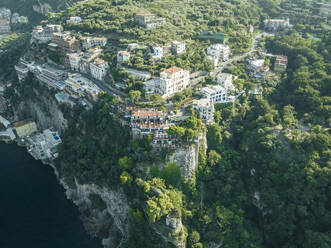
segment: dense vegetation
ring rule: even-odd
[[[9,9],[14,13],[16,12],[20,14],[20,15],[27,16],[32,24],[38,23],[43,18],[43,14],[34,11],[33,6],[40,7],[40,4],[47,4],[53,9],[51,10],[55,10],[69,6],[78,1],[76,0],[41,0],[43,1],[35,0],[0,0],[0,8],[4,7]]]
[[[216,105],[215,124],[207,126],[208,153],[199,152],[199,166],[194,178],[188,182],[181,177],[180,170],[175,163],[164,164],[165,155],[169,154],[169,150],[153,151],[150,137],[137,141],[131,139],[129,127],[119,124],[118,115],[120,99],[102,94],[91,110],[85,110],[77,105],[72,109],[61,107],[69,121],[68,128],[63,135],[63,143],[60,148],[60,156],[56,163],[60,173],[72,187],[75,178],[81,183],[91,183],[121,190],[128,196],[130,207],[129,239],[122,247],[172,247],[171,243],[165,244],[154,230],[167,215],[180,219],[185,227],[175,235],[168,233],[168,238],[174,240],[187,236],[187,247],[198,248],[209,248],[211,244],[232,248],[250,247],[327,248],[331,246],[331,195],[330,190],[331,174],[330,153],[331,139],[330,135],[331,51],[331,34],[323,25],[315,24],[312,17],[307,19],[305,26],[300,25],[300,17],[295,20],[295,29],[266,39],[266,47],[269,52],[288,56],[289,63],[286,73],[261,83],[262,94],[251,94],[255,81],[246,73],[244,63],[239,63],[226,69],[240,77],[234,82],[244,92],[234,104]],[[297,0],[226,1],[204,0],[184,1],[111,1],[100,0],[80,3],[57,15],[49,15],[50,21],[63,22],[70,16],[78,15],[84,18],[84,23],[69,27],[82,32],[98,32],[108,35],[112,43],[116,46],[136,41],[150,44],[154,42],[165,43],[172,40],[191,40],[204,30],[221,31],[228,35],[230,45],[238,51],[246,51],[251,39],[245,28],[250,24],[258,25],[263,17],[279,17],[287,4],[297,6]],[[168,133],[184,143],[192,142],[202,127],[199,119],[193,115],[181,126],[173,126]],[[132,21],[135,13],[144,10],[154,12],[167,19],[168,24],[163,27],[149,30],[137,26]],[[127,66],[143,69],[147,68],[155,73],[168,64],[156,65],[140,60],[145,54],[136,54]],[[138,90],[142,82],[129,81],[131,87],[128,95],[132,105],[142,97]],[[19,87],[21,93],[26,91],[26,97],[35,97],[34,81],[29,78]],[[170,58],[163,63],[174,63],[192,68],[195,60],[182,61]],[[105,209],[104,203],[95,195],[91,195],[95,208]],[[315,4],[304,1],[304,6],[313,9]],[[311,39],[310,34],[319,34],[320,41]],[[156,105],[162,105],[162,100],[154,96]],[[186,96],[177,94],[178,102]],[[293,16],[297,16],[299,11],[289,12]]]
[[[3,77],[9,78],[13,78],[15,73],[14,72],[14,66],[17,62],[19,59],[24,53],[28,47],[30,38],[30,35],[26,33],[14,33],[9,35],[4,38],[0,39],[0,74]]]
[[[247,26],[250,24],[256,25],[260,23],[260,9],[256,7],[257,1],[241,1],[233,0],[220,2],[216,0],[208,1],[208,5],[204,0],[184,1],[177,1],[171,0],[163,1],[159,0],[153,1],[124,1],[116,0],[112,1],[100,0],[94,0],[77,4],[63,12],[56,15],[50,15],[50,21],[55,22],[61,22],[65,25],[65,20],[70,16],[80,16],[84,19],[82,24],[70,24],[68,28],[91,33],[99,32],[107,35],[112,40],[114,45],[125,44],[133,42],[152,44],[154,42],[162,44],[175,40],[188,40],[193,39],[204,31],[216,32],[221,31],[229,37],[229,44],[237,51],[242,51],[246,50],[250,47],[252,35],[247,32]],[[133,22],[134,15],[138,12],[144,11],[149,11],[166,18],[167,24],[156,29],[147,29],[140,27]]]

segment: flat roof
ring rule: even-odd
[[[14,127],[17,127],[15,128],[23,126],[29,123],[34,122],[33,119],[27,119],[25,120],[13,123]]]

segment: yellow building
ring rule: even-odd
[[[26,120],[14,123],[13,125],[14,125],[16,132],[18,136],[19,137],[23,137],[28,136],[35,132],[37,132],[37,127],[35,122],[31,119],[28,119]]]

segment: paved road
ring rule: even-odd
[[[234,56],[227,61],[223,62],[222,63],[220,67],[216,68],[214,72],[212,72],[211,76],[215,79],[219,73],[220,73],[229,65],[235,62],[240,61],[247,57],[247,56],[252,54],[252,53],[256,52],[257,47],[259,42],[259,40],[262,36],[263,33],[260,33],[253,39],[252,44],[252,48],[250,51],[243,54],[237,55]]]
[[[73,71],[69,69],[57,65],[51,64],[51,66],[60,70],[71,73],[78,73],[85,77],[89,79],[94,83],[102,90],[112,95],[116,95],[122,97],[122,98],[126,98],[127,94],[119,90],[108,84],[103,81],[100,81],[92,77],[91,75],[84,73],[76,71]]]

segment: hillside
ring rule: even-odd
[[[72,103],[58,103],[56,112],[61,112],[68,123],[61,134],[62,143],[58,148],[59,155],[53,162],[69,198],[75,202],[83,213],[87,231],[104,239],[104,247],[141,248],[290,248],[331,248],[331,196],[330,192],[331,170],[330,104],[331,86],[330,27],[328,19],[319,14],[320,6],[305,0],[301,3],[296,0],[140,0],[92,0],[73,4],[64,10],[48,14],[46,23],[63,25],[69,40],[83,41],[85,36],[106,36],[109,40],[102,45],[94,45],[103,48],[100,58],[90,62],[102,61],[109,66],[106,76],[97,80],[79,68],[70,64],[70,58],[79,58],[95,49],[68,48],[56,50],[57,54],[69,57],[69,64],[53,61],[70,73],[80,74],[91,78],[90,84],[106,85],[93,100],[84,94],[73,94],[68,81],[62,90],[51,82],[45,83],[33,75],[36,70],[30,70],[26,77],[6,91],[5,95],[14,108],[30,98],[43,107],[36,108],[46,116],[54,115],[44,102],[61,92],[69,95]],[[148,95],[145,83],[138,78],[125,72],[125,67],[149,71],[154,74],[154,82],[165,82],[163,78],[155,79],[161,71],[173,74],[178,70],[190,83],[176,90],[169,96],[160,90]],[[198,36],[205,32],[209,34],[222,33],[226,38],[224,43],[230,46],[232,54],[215,66],[207,59],[208,50],[213,40],[197,40]],[[180,54],[170,54],[154,60],[151,47],[155,42],[164,47],[175,40],[186,42],[185,51]],[[146,28],[134,22],[135,14],[148,11],[166,20],[162,25]],[[49,66],[49,44],[35,44],[30,50],[30,59]],[[9,37],[0,46],[24,46],[29,37]],[[206,97],[212,86],[222,86],[223,99],[213,100]],[[275,17],[274,23],[283,23],[282,27],[269,30],[262,20]],[[206,76],[195,84],[190,76],[197,71],[206,71]],[[220,83],[218,75],[229,78],[233,87]],[[135,49],[123,51],[129,43],[139,43]],[[77,16],[83,19],[73,23],[67,23],[68,18]],[[73,2],[53,1],[57,8]],[[127,60],[120,64],[118,54],[126,54]],[[207,103],[201,111],[195,105],[198,101]],[[158,142],[158,134],[168,142],[164,145]],[[281,60],[281,70],[276,70],[276,60]],[[290,25],[285,18],[294,18]],[[301,12],[311,16],[304,19]],[[208,111],[211,121],[204,116]],[[177,81],[171,79],[171,84],[176,85]],[[114,89],[121,82],[123,87]]]
[[[184,1],[167,0],[165,1],[158,0],[152,1],[119,1],[93,0],[95,1],[81,2],[69,8],[49,20],[53,22],[65,24],[65,20],[70,16],[79,16],[83,18],[83,22],[77,25],[73,24],[67,28],[92,33],[98,32],[105,34],[111,39],[120,43],[140,42],[164,44],[172,40],[193,40],[204,31],[208,31],[212,33],[220,31],[226,35],[231,46],[239,51],[243,51],[249,48],[252,36],[247,31],[247,26],[251,25],[258,25],[260,22],[261,9],[257,7],[257,1],[224,1],[220,2],[216,0],[209,1],[207,5],[204,0]],[[152,12],[166,19],[167,24],[154,30],[145,29],[136,25],[133,20],[137,12]]]
[[[59,9],[62,9],[71,5],[75,2],[77,2],[77,0],[25,0],[19,0],[15,1],[11,0],[0,0],[0,8],[4,7],[9,9],[14,13],[16,12],[20,14],[20,15],[27,16],[32,23],[38,23],[44,15],[45,14],[50,11],[55,11]]]

